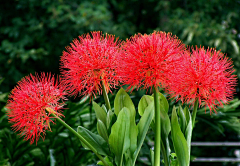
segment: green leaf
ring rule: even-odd
[[[135,151],[137,147],[137,140],[138,130],[137,126],[135,122],[135,117],[136,113],[134,105],[128,94],[122,89],[120,89],[117,94],[115,99],[114,104],[115,114],[118,115],[120,111],[121,110],[125,107],[126,108],[128,108],[130,115],[130,132],[129,130],[130,136],[130,149],[131,157]]]
[[[185,133],[186,128],[187,124],[187,120],[186,119],[185,114],[181,106],[179,106],[178,112],[179,116],[180,126],[183,133]]]
[[[106,127],[102,121],[98,119],[97,124],[97,130],[99,134],[102,138],[104,138],[105,141],[108,142],[108,133]]]
[[[163,94],[161,93],[159,93],[160,99],[160,103],[163,107],[166,113],[167,112],[168,114],[169,106],[168,101],[167,100]]]
[[[109,137],[109,143],[111,151],[115,154],[115,159],[116,163],[118,166],[122,166],[123,160],[123,155],[130,147],[130,112],[128,108],[124,107],[119,113],[117,119],[117,121],[113,125],[111,129],[111,133]]]
[[[164,143],[163,139],[161,137],[161,152],[163,156],[163,160],[166,165],[169,165],[170,161],[169,163],[169,153],[170,155],[169,146],[168,139],[164,142],[167,142],[168,143],[168,147],[165,146]],[[168,153],[167,151],[168,149]]]
[[[137,139],[137,149],[134,154],[133,158],[134,164],[136,160],[141,148],[145,138],[148,130],[153,118],[154,112],[154,102],[151,102],[149,106],[145,109],[144,113],[139,122],[137,126],[138,128],[139,133]]]
[[[132,156],[129,148],[125,153],[125,155],[124,153],[125,159],[124,166],[133,166],[134,165],[133,162]]]
[[[106,126],[107,126],[106,119],[107,115],[106,111],[97,104],[97,103],[93,101],[92,104],[93,104],[93,108],[96,114],[97,119],[101,120],[104,124]]]
[[[160,103],[161,111],[160,110],[161,125],[161,133],[164,134],[164,137],[168,137],[169,134],[171,130],[171,126],[170,119],[167,112],[165,111],[164,110],[164,109]]]
[[[169,162],[170,149],[168,136],[171,130],[171,125],[170,120],[168,114],[164,109],[160,103],[161,111],[160,110],[161,125],[161,151],[163,155],[164,159],[164,162],[168,164],[170,161]]]
[[[185,107],[183,111],[185,116],[186,122],[187,126],[188,124],[191,119],[191,115],[189,110],[188,107]]]
[[[167,100],[163,94],[161,93],[159,93],[160,107],[161,113],[160,111],[161,123],[161,128],[162,132],[164,129],[164,133],[168,133],[168,134],[165,135],[168,135],[169,134],[170,130],[171,130],[170,121],[168,114],[169,105]],[[151,126],[152,129],[155,133],[155,118],[153,118],[153,120],[150,126]],[[153,96],[152,94],[151,98]],[[166,124],[166,129],[165,127]]]
[[[168,115],[168,111],[169,107],[168,101],[166,99],[163,94],[159,93],[160,99],[160,109],[161,127],[161,152],[162,152],[165,164],[167,164],[168,165],[170,161],[169,162],[170,149],[168,136],[171,130],[171,126],[170,119]],[[154,127],[155,129],[155,126]]]
[[[137,148],[137,142],[138,132],[138,128],[135,121],[136,112],[135,109],[128,110],[130,111],[130,149],[131,159],[133,155]]]
[[[107,156],[109,154],[109,150],[107,144],[107,143],[102,137],[98,135],[93,133],[85,128],[81,126],[78,126],[77,131],[95,150],[101,155],[103,155]],[[84,148],[89,150],[89,149],[82,141],[82,144]]]
[[[107,128],[108,130],[111,129],[112,126],[116,119],[114,114],[110,109],[107,114]]]
[[[135,111],[135,108],[133,103],[131,99],[128,94],[124,91],[125,90],[121,88],[118,92],[115,98],[114,103],[114,111],[117,116],[121,110],[125,107],[129,109],[131,111]]]
[[[140,100],[138,106],[138,112],[140,116],[143,116],[145,110],[150,104],[150,103],[154,101],[154,98],[153,97],[148,95],[144,95]]]
[[[193,123],[189,123],[186,129],[185,133],[185,137],[186,139],[189,152],[189,156],[190,158],[191,145],[192,131],[192,124]],[[189,121],[191,122],[191,120]]]
[[[105,105],[103,104],[102,103],[102,108],[107,114],[108,111]]]
[[[107,155],[105,158],[104,158],[106,162],[107,162],[109,166],[114,166],[114,165],[110,160]],[[98,161],[98,163],[96,164],[100,165],[105,166],[103,162],[102,161]]]
[[[178,117],[176,112],[176,108],[174,106],[173,108],[171,120],[172,138],[174,147],[177,157],[178,161],[180,166],[188,166],[190,161],[189,152],[187,142],[180,128],[178,121]]]

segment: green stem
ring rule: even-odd
[[[193,129],[195,124],[195,120],[197,112],[198,104],[198,98],[196,98],[196,101],[195,101],[193,110],[192,115],[192,131]]]
[[[101,79],[102,90],[104,98],[106,105],[107,110],[111,110],[111,107],[109,99],[107,93],[105,86],[102,80]]]
[[[78,133],[72,128],[61,119],[52,112],[56,112],[50,108],[46,108],[46,109],[50,114],[51,112],[51,115],[55,117],[57,120],[59,122],[64,126],[77,137],[90,149],[96,154],[98,158],[102,161],[105,166],[109,166],[108,164],[102,156],[97,153],[97,152],[91,144],[86,140]]]
[[[160,166],[160,151],[161,135],[161,131],[160,114],[160,104],[158,88],[157,87],[155,88],[154,86],[154,98],[155,114],[155,133],[154,150],[154,166]]]

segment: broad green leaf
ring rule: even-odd
[[[98,118],[97,125],[97,130],[99,134],[102,138],[104,138],[105,141],[108,142],[108,133],[106,127],[103,122],[99,119]]]
[[[124,91],[125,90],[121,88],[118,92],[115,98],[114,103],[114,111],[117,116],[118,116],[119,112],[125,107],[129,109],[131,111],[135,111],[135,108],[133,103],[131,99],[128,94]]]
[[[77,131],[95,150],[101,155],[103,155],[107,156],[109,154],[109,150],[107,144],[107,143],[102,137],[98,135],[93,133],[85,128],[81,126],[78,126]],[[83,146],[84,146],[84,148],[88,149],[90,148],[81,141]]]
[[[154,98],[153,97],[148,95],[144,95],[140,100],[138,106],[138,112],[140,116],[143,116],[145,110],[150,104],[150,103],[154,101]]]
[[[106,119],[107,115],[106,111],[97,104],[97,103],[93,101],[92,104],[93,104],[93,108],[96,114],[97,119],[101,120],[104,124],[106,126],[107,126]]]
[[[163,107],[166,113],[167,112],[168,114],[169,106],[168,101],[167,100],[163,94],[161,93],[159,93],[160,99],[160,103]]]
[[[141,148],[145,138],[150,125],[153,118],[154,112],[154,102],[151,102],[149,106],[145,109],[144,113],[139,122],[137,126],[138,128],[139,133],[137,139],[137,149],[134,154],[133,158],[134,164],[136,160]]]
[[[180,128],[178,121],[178,117],[176,112],[176,108],[174,106],[173,108],[171,120],[171,122],[172,138],[174,147],[177,157],[179,165],[180,166],[188,166],[189,164],[189,160],[190,160],[189,156],[189,152],[187,142]]]
[[[130,149],[131,155],[132,157],[137,148],[137,142],[138,132],[138,128],[135,122],[135,114],[134,117],[131,115],[130,116]]]
[[[137,126],[135,122],[135,117],[136,113],[134,105],[128,94],[122,89],[120,89],[116,96],[114,103],[115,114],[118,115],[120,110],[125,107],[130,111],[130,133],[130,147],[131,157],[135,151],[137,147],[137,140],[138,130]]]
[[[117,166],[122,166],[123,160],[123,155],[130,147],[130,111],[128,108],[124,107],[119,113],[117,119],[117,120],[113,125],[111,129],[111,133],[109,137],[109,143],[111,151],[115,154],[115,159]]]
[[[171,130],[171,125],[169,117],[167,112],[165,111],[164,110],[164,109],[160,103],[160,110],[161,126],[161,133],[165,135],[166,138],[169,134]]]

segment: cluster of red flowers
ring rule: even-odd
[[[168,76],[174,74],[174,68],[180,64],[183,58],[182,53],[185,49],[184,44],[174,36],[169,33],[161,32],[155,32],[148,35],[144,35],[138,34],[132,37],[124,43],[123,47],[122,47],[125,52],[122,56],[122,66],[120,70],[120,74],[122,77],[124,84],[129,85],[129,89],[133,87],[139,88],[143,86],[145,89],[151,87],[165,87],[168,83]]]
[[[52,121],[49,113],[45,111],[48,107],[53,109],[59,117],[63,114],[58,112],[62,107],[64,103],[59,101],[67,100],[64,95],[69,95],[94,96],[102,93],[102,86],[106,87],[107,93],[112,88],[119,86],[121,81],[125,85],[129,85],[128,89],[137,88],[161,87],[168,91],[171,96],[191,104],[197,99],[200,105],[205,105],[215,110],[216,106],[228,101],[233,97],[234,89],[236,85],[236,76],[232,74],[234,71],[231,60],[222,53],[213,49],[195,48],[191,52],[185,48],[185,46],[177,37],[165,32],[157,32],[147,35],[137,34],[125,42],[120,41],[112,35],[104,35],[100,32],[92,32],[92,34],[83,35],[73,41],[70,47],[66,47],[67,51],[64,51],[60,61],[61,73],[63,76],[61,86],[48,75],[41,74],[41,77],[31,75],[21,80],[11,93],[7,104],[9,120],[15,129],[21,131],[21,135],[26,135],[25,139],[37,140],[45,130],[49,129],[49,123]]]
[[[67,52],[63,51],[63,55],[61,58],[61,69],[63,77],[63,81],[67,86],[70,94],[75,95],[79,94],[84,96],[89,95],[95,95],[97,93],[101,94],[102,86],[101,81],[108,91],[113,87],[114,89],[119,82],[119,78],[116,73],[119,68],[120,63],[119,58],[121,55],[120,44],[122,43],[116,39],[113,35],[106,34],[105,38],[100,32],[92,32],[92,38],[88,33],[87,35],[79,36],[79,40],[75,39],[71,45],[71,47],[66,47]]]
[[[215,111],[216,106],[221,105],[232,99],[236,84],[236,75],[233,75],[234,70],[233,68],[232,61],[219,51],[217,51],[214,49],[209,49],[205,50],[204,47],[193,49],[191,54],[185,52],[187,55],[182,62],[182,64],[176,67],[177,74],[169,76],[169,80],[171,81],[168,85],[167,89],[169,93],[172,97],[176,97],[180,99],[185,103],[185,102],[193,105],[196,99],[198,99],[199,105],[206,106],[210,107],[210,112],[212,109]]]
[[[50,130],[50,122],[53,122],[52,118],[50,113],[46,112],[46,108],[50,108],[55,111],[55,115],[59,117],[63,116],[60,110],[64,105],[64,101],[67,99],[63,96],[67,94],[66,93],[63,87],[51,74],[46,74],[42,73],[39,77],[36,73],[36,76],[31,75],[27,76],[17,83],[19,84],[14,88],[9,96],[9,99],[6,107],[10,110],[7,113],[9,118],[9,122],[13,123],[13,127],[15,131],[20,131],[21,136],[25,135],[26,140],[30,139],[30,142],[33,143],[35,139],[38,140],[41,136],[44,140],[45,131]]]

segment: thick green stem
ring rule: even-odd
[[[109,166],[108,164],[102,156],[97,153],[97,152],[91,144],[86,140],[78,133],[72,128],[61,119],[53,113],[56,112],[50,108],[46,108],[46,109],[50,114],[56,118],[58,122],[59,122],[64,126],[77,137],[90,149],[96,154],[98,158],[102,161],[105,166]]]
[[[154,88],[154,98],[155,114],[155,133],[154,150],[154,166],[160,166],[160,151],[161,135],[161,131],[160,114],[160,104],[158,88],[156,88],[158,87]]]
[[[196,115],[197,114],[198,102],[198,98],[196,98],[194,105],[193,111],[192,114],[192,130],[194,128]]]
[[[109,99],[107,93],[105,86],[103,82],[104,81],[101,81],[102,89],[103,94],[106,105],[107,110],[111,110],[111,107]]]

